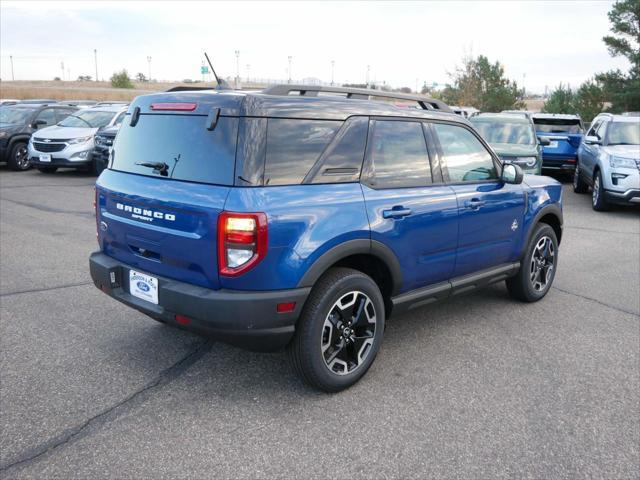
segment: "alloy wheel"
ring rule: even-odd
[[[600,189],[600,175],[601,174],[597,173],[594,179],[594,181],[592,191],[592,201],[593,205],[597,205],[598,201],[599,201]]]
[[[534,290],[539,292],[544,290],[550,282],[552,278],[553,270],[555,266],[555,248],[552,239],[547,236],[543,236],[538,241],[532,253],[530,264],[530,280]]]
[[[26,170],[29,166],[28,152],[26,146],[21,146],[16,150],[15,157],[15,163],[19,170]]]
[[[362,365],[372,349],[376,326],[376,311],[373,303],[367,295],[359,291],[352,291],[343,295],[333,304],[324,322],[321,340],[321,350],[325,366],[333,373],[339,375],[350,374]]]

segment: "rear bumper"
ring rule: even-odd
[[[577,156],[552,156],[543,154],[543,158],[542,169],[545,170],[561,172],[572,172],[575,170],[577,163]]]
[[[260,351],[274,351],[283,347],[292,339],[295,329],[295,324],[311,288],[300,288],[288,290],[260,291],[213,290],[194,285],[165,278],[158,276],[158,306],[129,294],[129,271],[133,268],[99,252],[94,252],[90,258],[90,271],[94,284],[105,293],[117,300],[160,321],[185,329],[210,336],[218,340],[251,350]],[[286,313],[277,313],[277,303],[296,302],[294,311]],[[188,317],[189,323],[176,321],[176,314]]]
[[[619,204],[640,205],[640,189],[630,189],[624,192],[617,192],[609,190],[605,190],[605,195],[608,201]]]

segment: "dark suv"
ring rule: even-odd
[[[34,104],[22,102],[14,105],[0,107],[0,161],[7,163],[12,170],[27,170],[31,165],[29,160],[27,148],[30,137],[36,131],[42,128],[54,125],[76,111],[77,107],[65,105]]]
[[[511,296],[529,303],[545,297],[554,279],[562,230],[561,185],[551,178],[523,175],[519,165],[503,164],[469,123],[439,102],[409,95],[421,108],[402,108],[381,100],[402,95],[353,89],[284,86],[253,93],[229,91],[169,92],[138,97],[130,106],[112,149],[110,164],[96,182],[96,218],[100,250],[90,256],[90,271],[95,285],[105,293],[159,321],[203,333],[245,348],[267,351],[287,347],[294,366],[307,383],[327,391],[340,391],[359,380],[371,365],[381,345],[386,318],[493,282],[506,280]]]

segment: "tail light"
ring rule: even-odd
[[[267,249],[267,216],[263,213],[245,213],[221,212],[218,218],[218,265],[220,275],[232,277],[242,274],[253,267],[265,257]]]

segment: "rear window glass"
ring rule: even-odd
[[[338,121],[295,120],[291,119],[268,119],[264,185],[279,185],[300,184],[325,148],[341,126],[342,122]]]
[[[206,116],[184,115],[142,114],[136,126],[130,127],[130,114],[126,117],[116,138],[113,150],[111,169],[155,177],[222,185],[233,185],[233,180],[238,122],[237,118],[221,117],[213,131],[206,130]],[[140,165],[141,163],[166,165],[165,175],[153,167]]]
[[[65,127],[97,128],[103,127],[107,125],[115,115],[115,112],[107,111],[85,110],[87,111],[73,113],[62,121],[59,125]]]
[[[579,120],[569,120],[547,119],[534,119],[534,123],[537,131],[544,133],[561,133],[578,134],[583,132]]]

